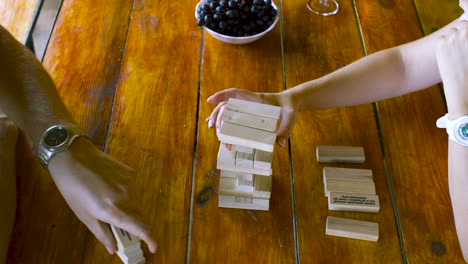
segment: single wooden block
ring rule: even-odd
[[[317,162],[334,162],[355,163],[363,163],[365,160],[364,148],[359,147],[335,146],[318,146],[316,150]]]
[[[221,190],[229,190],[234,189],[237,187],[238,183],[238,178],[224,177],[220,177],[219,188]]]
[[[112,225],[110,225],[115,238],[117,243],[117,246],[122,249],[129,248],[136,245],[140,246],[140,240],[132,235],[128,232],[120,228],[118,228]]]
[[[273,152],[276,139],[276,134],[272,132],[257,129],[238,125],[226,122],[224,122],[218,134],[218,137],[220,141],[227,144],[240,145],[271,152]]]
[[[267,199],[263,199],[251,198],[231,196],[225,195],[221,195],[220,193],[218,201],[218,207],[229,208],[243,209],[256,210],[261,210],[268,211],[269,209],[269,200]]]
[[[237,180],[238,176],[238,172],[225,170],[221,170],[220,173],[220,177],[223,177],[236,178]]]
[[[281,114],[281,107],[271,105],[248,101],[236,99],[231,97],[225,107],[229,110],[238,112],[247,113],[254,115],[272,118],[275,119],[279,119]]]
[[[378,223],[349,219],[329,216],[328,216],[326,224],[326,234],[329,235],[358,239],[371,241],[378,242],[379,232],[379,228]]]
[[[254,154],[255,149],[249,147],[237,145],[236,146],[235,144],[234,149],[237,152],[241,152],[250,154]]]
[[[356,193],[363,194],[376,194],[375,190],[375,186],[374,182],[363,182],[355,181],[335,180],[326,180],[325,183],[325,196],[329,197],[329,193],[334,192]]]
[[[273,152],[268,152],[260,150],[256,150],[254,160],[254,167],[259,168],[271,168],[272,164],[273,156]]]
[[[254,154],[250,154],[242,152],[236,152],[235,165],[237,166],[250,167],[254,167]]]
[[[324,167],[323,171],[323,175],[324,181],[328,179],[333,180],[338,180],[359,181],[365,181],[372,182],[373,180],[372,170],[362,169],[339,168],[331,167]]]
[[[217,162],[218,164],[221,163],[223,164],[235,166],[235,160],[236,152],[233,150],[232,149],[230,150],[227,148],[222,144],[220,144],[220,147],[218,153]]]
[[[135,237],[128,232],[120,228],[110,225],[113,234],[116,240],[118,249],[116,253],[122,261],[126,264],[145,263],[145,259],[142,251],[140,245],[140,240]]]
[[[254,184],[254,196],[263,198],[268,199],[270,198],[271,194],[272,176],[269,176],[255,175]]]
[[[276,132],[277,128],[277,124],[278,120],[276,119],[245,113],[232,111],[230,110],[225,110],[223,114],[223,121],[244,126],[272,132]]]
[[[380,208],[379,199],[378,195],[365,194],[349,193],[344,193],[330,192],[328,198],[328,206],[329,210],[342,211],[367,212],[375,213],[379,212]]]
[[[272,173],[272,169],[258,168],[250,167],[236,166],[235,163],[235,154],[234,156],[235,151],[233,150],[229,150],[224,146],[221,143],[218,155],[217,169],[219,169],[223,171],[233,171],[235,172],[246,173],[264,175],[271,175]]]

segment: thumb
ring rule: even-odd
[[[277,132],[277,142],[281,147],[285,147],[289,138],[297,117],[297,112],[293,110],[289,111],[285,111],[283,110],[279,128]]]

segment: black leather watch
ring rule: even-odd
[[[77,137],[86,136],[78,127],[65,126],[61,125],[54,125],[46,130],[42,136],[38,148],[38,157],[43,167],[47,169],[50,162],[53,157],[57,154],[66,151]]]

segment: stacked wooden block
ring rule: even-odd
[[[219,207],[259,210],[269,210],[269,201],[271,193],[272,163],[274,146],[276,141],[276,134],[277,126],[281,111],[280,107],[235,99],[231,98],[227,103],[223,116],[223,121],[220,129],[218,133],[218,137],[221,142],[218,155],[217,164],[217,168],[221,170],[219,188]],[[230,149],[223,145],[231,145]]]
[[[139,239],[132,235],[128,232],[124,230],[111,225],[111,229],[113,233],[117,243],[118,249],[116,253],[122,261],[126,264],[145,264],[145,258],[142,251]]]
[[[323,171],[323,177],[325,196],[328,197],[328,207],[330,210],[343,211],[366,212],[376,213],[380,210],[379,198],[376,194],[372,171],[365,169],[358,169],[325,167]],[[351,238],[373,241],[377,241],[379,234],[379,228],[377,223],[328,216],[326,226],[326,234]],[[318,146],[316,152],[318,162],[333,162],[356,163],[363,163],[365,159],[363,147],[347,147],[325,146]]]

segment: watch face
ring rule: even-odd
[[[468,123],[465,123],[461,125],[460,126],[458,130],[458,133],[461,138],[465,140],[468,140]]]
[[[61,127],[56,127],[47,132],[46,136],[44,137],[44,141],[48,146],[55,147],[60,145],[64,143],[68,138],[69,134],[67,130],[65,128]]]

